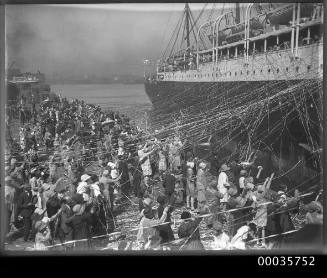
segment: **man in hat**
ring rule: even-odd
[[[44,173],[44,175],[42,175],[42,187],[43,193],[42,193],[45,205],[49,199],[50,198],[55,194],[55,189],[56,185],[51,183],[50,181],[50,177],[48,173]]]
[[[123,194],[123,198],[127,198],[127,196],[129,196],[131,188],[129,174],[128,164],[126,160],[125,160],[123,156],[118,156],[119,160],[118,161],[118,170],[121,174],[121,177],[119,182],[120,184],[121,190]]]
[[[24,241],[28,241],[30,233],[32,221],[31,220],[31,216],[33,212],[35,207],[33,203],[32,202],[32,196],[31,187],[29,183],[25,183],[23,186],[23,191],[20,195],[18,199],[18,215],[22,217],[23,218],[24,226]]]
[[[144,182],[147,188],[150,186],[149,181],[152,174],[152,170],[149,156],[157,149],[153,148],[151,151],[147,143],[138,151],[139,161],[140,162],[144,178]]]
[[[226,172],[230,170],[230,168],[226,165],[228,164],[223,164],[220,169],[220,173],[218,177],[217,189],[223,196],[220,201],[222,209],[226,210],[226,206],[228,201],[228,191],[227,187],[229,186],[228,176]]]
[[[259,184],[252,198],[253,198],[254,202],[253,204],[256,211],[253,221],[257,226],[258,230],[259,238],[261,238],[261,242],[257,242],[263,246],[265,246],[265,231],[267,224],[267,205],[263,204],[269,201],[265,198],[265,184],[263,185]]]
[[[167,168],[164,178],[163,185],[164,190],[165,188],[165,194],[169,204],[173,204],[175,199],[174,196],[176,179],[174,175],[171,173],[170,169]]]
[[[288,198],[282,190],[277,193],[277,200],[267,206],[267,216],[268,214],[267,221],[266,232],[267,236],[274,234],[281,234],[296,229],[291,218],[290,214],[290,210],[298,208],[298,198]],[[278,243],[282,243],[282,242],[288,235],[285,235],[278,238]]]
[[[140,244],[144,246],[144,245],[147,241],[149,237],[153,232],[152,229],[155,229],[155,226],[159,224],[164,223],[166,220],[168,211],[170,207],[171,206],[167,206],[163,211],[163,212],[162,216],[158,219],[155,218],[156,215],[151,206],[151,201],[153,200],[148,200],[147,198],[143,201],[148,203],[150,204],[145,206],[145,207],[140,214],[142,218],[139,225],[139,229],[137,235],[137,240]]]
[[[60,209],[61,207],[61,201],[65,196],[66,191],[67,193],[67,189],[62,183],[58,183],[55,189],[55,194],[47,200],[46,206],[47,216],[50,218],[56,215]],[[50,224],[51,236],[52,241],[56,235],[56,227],[58,223],[58,221],[51,221]]]
[[[73,213],[71,209],[71,205],[73,204],[73,200],[65,195],[60,201],[60,210],[56,213],[60,212],[58,220],[58,236],[61,242],[69,241],[73,239],[73,231],[71,226],[67,225],[66,220],[72,217]]]
[[[174,234],[172,230],[171,225],[170,223],[165,224],[167,225],[162,225],[158,227],[159,232],[161,239],[161,243],[163,243],[171,241],[175,239]],[[159,207],[157,208],[158,218],[162,218],[161,217],[163,214],[163,212],[168,205],[168,201],[166,197],[162,195],[159,195],[157,199],[158,204],[159,202]],[[171,214],[173,210],[173,207],[170,207],[167,212],[167,216],[165,222],[169,222],[171,221]]]

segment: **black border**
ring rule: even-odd
[[[326,232],[324,234],[324,252],[297,250],[288,251],[270,250],[254,252],[253,250],[241,252],[236,251],[199,253],[198,252],[182,253],[171,252],[167,253],[160,253],[158,257],[165,257],[164,260],[153,261],[153,256],[159,253],[127,252],[129,251],[109,253],[89,252],[75,256],[67,255],[63,253],[59,254],[64,256],[58,257],[58,253],[41,255],[27,252],[3,252],[3,237],[1,237],[1,249],[2,255],[6,256],[1,258],[0,263],[5,263],[7,269],[13,269],[16,273],[20,273],[24,274],[27,269],[32,269],[43,268],[50,262],[50,269],[44,268],[48,272],[59,270],[63,273],[92,272],[96,270],[103,270],[108,274],[115,269],[118,273],[124,269],[134,274],[147,275],[159,274],[162,270],[167,269],[173,274],[185,274],[189,272],[201,277],[207,277],[207,271],[214,271],[214,275],[220,276],[221,272],[245,274],[245,272],[251,275],[252,270],[274,270],[279,267],[268,267],[260,268],[257,263],[258,256],[263,255],[273,256],[290,255],[304,255],[321,254],[317,256],[318,268],[322,267],[326,256],[322,257],[322,254],[327,255],[326,247],[327,243]],[[0,4],[0,61],[1,65],[0,84],[1,88],[0,101],[1,105],[0,110],[0,117],[1,121],[0,125],[1,131],[4,130],[4,105],[6,97],[5,83],[4,79],[5,75],[5,6]],[[95,1],[85,0],[42,0],[4,0],[2,4],[77,4],[126,3],[155,3],[151,1],[109,1],[99,0]],[[326,190],[327,164],[327,157],[326,153],[327,147],[326,129],[324,128],[323,137],[323,173],[324,187]],[[325,93],[323,99],[323,107],[324,127],[327,121],[327,94]],[[4,158],[4,140],[3,131],[1,134],[0,157]],[[312,268],[280,267],[282,271],[293,270],[312,270]],[[1,159],[1,184],[4,184],[4,159]],[[246,2],[295,2],[282,0],[283,1],[243,1]],[[323,80],[323,91],[327,90],[327,82],[325,77]],[[324,43],[326,46],[327,38],[327,28],[324,29]],[[324,70],[326,69],[327,61],[327,54],[324,52]],[[327,218],[325,213],[324,218],[324,230],[327,231]],[[327,6],[327,1],[324,1],[324,13],[326,16]],[[309,1],[302,0],[296,2],[323,2],[318,0]],[[186,1],[193,3],[203,3],[208,1]],[[159,1],[161,3],[174,3],[175,1],[168,1]],[[326,210],[326,194],[324,194],[324,207]],[[94,259],[90,263],[88,255],[92,255]],[[62,265],[66,265],[69,269],[62,270]],[[228,0],[226,1],[211,1],[214,2],[236,2]],[[3,224],[0,228],[1,234],[3,234]],[[151,264],[155,267],[154,271],[150,268]],[[70,258],[69,262],[65,261],[68,256]],[[175,265],[179,270],[175,273]],[[33,274],[38,276],[38,271]],[[0,223],[3,223],[3,216]],[[3,185],[0,190],[4,190]],[[211,273],[210,277],[214,277]]]

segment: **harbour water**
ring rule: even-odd
[[[52,84],[51,87],[52,91],[69,99],[77,99],[84,100],[86,103],[98,105],[105,110],[109,109],[126,115],[140,127],[145,128],[149,111],[152,109],[152,105],[145,92],[144,85],[142,84]]]

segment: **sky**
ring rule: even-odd
[[[183,12],[184,3],[174,3],[162,4],[117,4],[61,5],[6,5],[6,51],[7,65],[15,61],[15,66],[24,71],[36,72],[38,70],[51,77],[55,74],[70,76],[79,75],[98,75],[102,76],[118,74],[124,74],[143,75],[143,59],[149,59],[153,61],[159,59],[165,48],[175,27]],[[190,8],[195,14],[200,12],[204,4],[191,3]],[[206,4],[206,9],[211,10],[214,4]]]

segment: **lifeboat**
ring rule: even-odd
[[[281,7],[271,11],[267,14],[267,18],[271,24],[276,25],[287,25],[292,21],[293,7],[294,6],[284,6],[282,7]],[[301,4],[301,8],[300,15],[302,18],[305,17],[311,17],[314,8],[312,4],[311,4],[305,3],[307,4]]]

